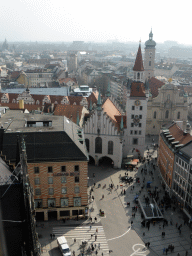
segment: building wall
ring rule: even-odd
[[[144,65],[144,71],[145,69],[144,74],[145,80],[147,79],[151,79],[149,78],[154,77],[155,63],[155,47],[151,48],[145,48]]]
[[[172,122],[173,120],[176,121],[183,121],[183,129],[187,128],[186,127],[188,111],[188,104],[184,97],[180,96],[179,95],[180,90],[176,87],[175,87],[171,89],[161,88],[159,91],[159,95],[156,97],[152,99],[152,98],[149,99],[147,109],[147,121],[146,134],[157,135],[159,135],[162,125],[165,125]],[[167,119],[166,117],[166,113],[167,109],[169,111],[169,115]],[[180,118],[178,118],[178,112],[180,112]],[[156,118],[154,114],[154,113],[156,112]]]
[[[159,145],[159,149],[158,162],[160,172],[166,186],[168,190],[171,189],[172,185],[173,176],[174,160],[174,154],[170,148],[167,145],[164,141],[160,135]]]
[[[34,190],[34,199],[42,199],[42,208],[38,209],[36,207],[36,211],[44,212],[44,219],[48,221],[48,213],[49,209],[55,209],[57,212],[57,219],[61,219],[60,211],[68,210],[79,209],[85,210],[85,205],[86,207],[88,203],[87,188],[87,182],[88,166],[87,162],[81,162],[76,161],[72,162],[54,162],[28,163],[28,171],[29,175],[30,183]],[[48,199],[52,199],[51,198],[55,199],[56,203],[55,207],[48,208]],[[81,197],[81,206],[75,207],[73,200],[77,197]],[[68,207],[61,207],[61,198],[68,198]],[[54,188],[54,195],[48,195],[49,188]],[[48,180],[49,176],[53,178],[53,184],[48,184]],[[40,185],[35,185],[35,178],[39,178],[40,181]],[[48,171],[48,166],[52,166],[54,172],[50,173]],[[39,173],[34,173],[34,167],[39,167]],[[36,195],[36,189],[41,189],[41,195]],[[61,171],[61,166],[66,166],[66,171],[64,172]],[[66,188],[67,190],[66,194],[62,194],[62,188]],[[79,176],[79,182],[75,183],[75,176]],[[66,183],[61,182],[62,177],[66,177]],[[79,193],[75,193],[75,187],[79,187]],[[75,167],[77,164],[79,167],[79,171],[75,171]],[[72,217],[72,212],[69,216]]]
[[[137,148],[140,152],[141,156],[143,156],[145,148],[145,133],[146,127],[147,107],[147,100],[148,99],[139,97],[137,98],[135,97],[131,98],[129,97],[127,101],[126,109],[127,119],[127,129],[125,129],[124,136],[124,146],[123,153],[124,157],[125,157],[131,153],[132,155],[132,150]],[[134,120],[135,116],[140,116],[141,114],[143,119],[139,118],[139,122],[141,125],[141,127],[137,126],[134,124]],[[140,105],[138,106],[135,105],[136,100],[140,100]],[[138,139],[138,144],[133,144],[133,139]],[[132,107],[134,107],[134,110],[132,110]],[[140,110],[140,107],[142,107],[142,110]],[[136,134],[134,133],[137,132]]]
[[[98,111],[95,111],[85,124],[84,129],[84,131],[85,139],[89,139],[89,155],[93,157],[95,161],[96,166],[101,158],[106,156],[112,159],[115,168],[119,168],[121,167],[122,155],[122,145],[120,137],[120,135],[117,130],[117,129],[109,117],[102,111],[100,116],[98,115]],[[102,153],[95,153],[95,140],[99,136],[102,140]],[[113,154],[108,154],[108,143],[109,141],[113,141]],[[100,131],[98,136],[98,127]]]

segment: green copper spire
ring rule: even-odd
[[[102,107],[101,98],[100,88],[99,87],[99,92],[97,104],[97,110],[100,110],[101,112],[102,108],[101,105]]]
[[[122,131],[124,127],[123,122],[123,116],[121,116],[120,131],[121,129]]]
[[[77,111],[77,119],[76,123],[79,127],[79,121],[80,123],[79,116],[79,111]]]
[[[110,97],[111,96],[110,87],[110,82],[108,82],[107,92],[106,93],[106,97]]]
[[[92,105],[92,100],[90,100],[89,110],[92,111],[93,106]]]

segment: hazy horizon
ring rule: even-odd
[[[192,45],[192,38],[190,34],[190,8],[185,8],[190,1],[185,0],[183,7],[179,2],[167,1],[155,2],[151,0],[130,2],[121,0],[116,3],[108,0],[93,2],[86,0],[79,1],[75,0],[70,2],[59,0],[8,0],[1,3],[0,14],[1,29],[0,40],[2,43],[6,38],[8,42],[56,42],[60,43],[78,41],[104,43],[108,41],[117,41],[125,43],[130,42],[136,43],[140,40],[144,43],[149,37],[151,26],[154,35],[153,39],[158,43],[162,43],[165,41],[175,41],[179,44]]]

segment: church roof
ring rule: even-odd
[[[158,89],[162,87],[165,83],[159,80],[154,77],[151,77],[149,80],[149,88],[153,98],[158,96]]]
[[[67,118],[71,119],[72,122],[77,123],[78,114],[79,112],[79,119],[81,119],[81,117],[83,106],[77,105],[66,105],[58,104],[58,106],[57,104],[54,112],[54,115],[62,116],[66,116]]]
[[[133,68],[134,71],[144,71],[143,63],[141,49],[141,45],[139,45],[139,46],[136,58],[134,67]]]
[[[117,108],[115,106],[112,101],[108,98],[105,102],[102,107],[104,112],[106,112],[107,115],[115,122],[116,122],[116,120],[115,116],[117,115],[121,116],[121,114]]]
[[[144,83],[140,82],[132,82],[131,87],[130,97],[146,97],[145,92],[145,90]]]

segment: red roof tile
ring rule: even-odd
[[[66,105],[58,104],[58,106],[57,104],[54,112],[54,115],[62,116],[66,116],[67,118],[71,119],[72,116],[72,120],[75,124],[77,121],[77,113],[79,110],[79,119],[80,121],[81,117],[83,106],[77,105]]]
[[[133,68],[134,71],[144,71],[143,63],[141,50],[141,46],[139,44],[139,46],[136,58],[134,67]]]
[[[176,124],[178,123],[175,123],[169,127],[170,135],[172,135],[175,139],[175,141],[179,141],[180,144],[185,144],[192,140],[192,136],[189,133],[185,134],[184,133],[182,129]]]
[[[149,88],[153,98],[158,96],[158,89],[162,87],[165,83],[159,80],[154,77],[153,77],[149,79]]]
[[[146,97],[145,92],[145,88],[143,83],[141,82],[132,82],[131,86],[131,90],[130,97]]]

